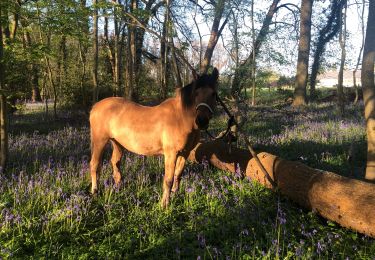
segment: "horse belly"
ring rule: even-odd
[[[131,152],[142,155],[157,155],[162,154],[162,144],[156,136],[151,133],[141,133],[134,131],[125,131],[127,130],[119,132],[112,137],[118,142],[126,149]]]

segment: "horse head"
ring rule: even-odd
[[[209,122],[213,115],[216,108],[217,92],[218,78],[219,74],[218,69],[214,68],[211,74],[196,75],[193,84],[193,90],[192,92],[194,101],[193,102],[196,113],[195,124],[199,129],[204,130],[208,128]]]

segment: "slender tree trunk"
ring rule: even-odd
[[[160,77],[161,85],[161,94],[160,98],[164,100],[167,96],[168,76],[167,68],[168,54],[168,47],[167,42],[169,39],[168,35],[169,25],[169,0],[167,0],[166,7],[164,15],[164,21],[163,25],[162,38],[160,42],[160,59],[161,73]]]
[[[307,102],[306,91],[308,75],[309,53],[310,51],[311,29],[311,19],[313,3],[313,0],[302,0],[301,8],[300,23],[300,32],[299,45],[297,66],[296,83],[295,85],[294,98],[292,105],[296,107],[306,105]]]
[[[134,25],[137,22],[132,19],[130,19],[130,23],[128,27],[128,41],[127,48],[128,46],[127,67],[128,67],[127,72],[127,98],[131,100],[134,100],[136,95],[135,92],[135,70],[136,48],[136,40],[135,42],[136,34],[136,29]],[[131,0],[130,7],[130,12],[133,13],[137,8],[137,0]]]
[[[13,17],[10,34],[10,39],[13,40],[15,39],[19,24],[19,20],[21,11],[21,4],[22,4],[20,0],[16,0],[15,2],[14,0],[14,6],[15,10],[14,11]]]
[[[365,107],[365,111],[364,111],[366,123],[368,145],[367,154],[367,158],[366,173],[365,178],[369,180],[375,180],[375,94],[374,71],[375,49],[375,1],[369,1],[369,10],[365,42],[362,63],[361,82],[362,80],[363,95]]]
[[[48,76],[50,84],[50,86],[52,89],[54,97],[54,106],[53,104],[54,112],[54,118],[57,119],[57,99],[58,99],[57,95],[57,91],[55,82],[53,78],[53,74],[51,65],[49,57],[45,54],[44,55],[44,59],[46,71],[46,73]],[[39,6],[37,6],[37,13],[39,25],[39,36],[40,44],[44,45],[44,42],[42,32],[42,24],[41,19]],[[47,36],[47,46],[50,47],[51,42],[51,38],[50,31]]]
[[[39,86],[39,70],[37,64],[34,62],[32,62],[31,67],[31,82],[32,96],[31,98],[32,102],[40,102],[41,100],[41,98]],[[27,30],[24,34],[24,37],[27,47],[30,48],[32,47],[32,42],[30,34]]]
[[[206,73],[208,69],[211,62],[212,55],[219,38],[225,26],[228,21],[228,16],[226,19],[220,27],[220,22],[222,18],[224,10],[225,4],[225,0],[218,0],[215,5],[215,11],[214,20],[211,28],[210,37],[204,56],[201,66],[200,71],[202,73]]]
[[[362,42],[356,65],[356,66],[353,72],[353,83],[355,90],[355,98],[353,102],[353,104],[357,104],[359,97],[358,88],[356,80],[356,74],[361,60],[362,52],[364,47],[365,39],[365,30],[364,19],[364,15],[366,4],[365,0],[363,0],[362,3],[361,16],[360,14],[361,20],[361,28],[362,38]]]
[[[313,60],[310,78],[310,100],[314,100],[316,96],[316,80],[319,70],[322,56],[325,50],[325,47],[328,42],[336,36],[339,31],[340,27],[340,15],[342,11],[343,6],[346,0],[341,0],[337,1],[332,1],[330,9],[330,14],[325,25],[319,32],[318,41],[317,39]]]
[[[261,46],[263,43],[269,31],[269,27],[272,21],[273,17],[276,12],[278,8],[277,7],[280,1],[281,0],[273,0],[273,1],[269,8],[258,35],[256,39],[254,48],[250,54],[238,67],[235,71],[232,83],[231,89],[231,93],[233,97],[237,97],[241,91],[241,82],[245,79],[248,74],[248,72],[251,67],[251,63],[253,59],[254,53],[256,58],[260,51]]]
[[[338,78],[337,92],[338,96],[338,105],[341,116],[345,115],[344,114],[345,104],[344,98],[343,83],[343,77],[346,58],[346,49],[345,51],[346,43],[346,17],[347,7],[346,2],[344,6],[344,11],[341,11],[341,17],[340,21],[341,25],[341,28],[339,36],[339,40],[341,51],[341,57],[339,73]]]
[[[79,57],[81,65],[81,71],[80,82],[80,86],[82,98],[82,106],[85,107],[87,106],[86,101],[86,97],[85,99],[86,93],[85,85],[86,71],[86,53],[83,49],[81,40],[79,40],[78,43],[79,53]]]
[[[64,35],[62,35],[60,40],[59,47],[59,54],[57,64],[57,84],[56,84],[60,92],[65,84],[67,75],[67,59],[66,40],[66,36]]]
[[[98,100],[98,57],[99,49],[98,44],[99,46],[98,37],[98,10],[97,3],[98,5],[98,0],[93,0],[94,11],[93,18],[93,67],[92,71],[93,83],[93,95],[92,100],[93,104],[97,102]]]
[[[181,76],[181,72],[177,57],[176,50],[175,46],[174,41],[173,35],[175,35],[175,27],[171,20],[171,28],[172,32],[169,33],[169,40],[171,48],[170,47],[171,52],[171,56],[174,73],[176,81],[176,86],[178,87],[182,87],[184,86],[183,83]]]
[[[48,106],[48,101],[49,95],[48,97],[47,81],[47,77],[46,73],[44,73],[42,81],[42,87],[44,99],[45,107],[45,120],[48,120],[49,109]]]
[[[114,50],[115,76],[115,86],[116,84],[115,94],[116,96],[120,94],[121,84],[121,67],[120,46],[120,31],[119,27],[118,10],[118,0],[112,0],[113,3],[115,7],[114,8]]]
[[[116,84],[116,69],[114,53],[111,46],[109,37],[108,32],[108,25],[109,18],[108,20],[108,16],[104,11],[104,36],[105,44],[107,49],[108,57],[111,67],[112,77],[113,83]]]
[[[78,37],[78,44],[79,58],[81,66],[80,83],[81,96],[81,100],[83,108],[87,108],[88,102],[86,90],[86,82],[85,84],[87,69],[87,58],[88,44],[89,34],[90,36],[89,27],[89,13],[88,15],[81,18],[83,22],[84,26],[81,27],[82,33],[84,36],[85,41],[84,39],[83,41],[81,37]],[[87,7],[86,6],[86,0],[80,0],[80,7],[84,12]],[[77,19],[77,27],[79,21]]]
[[[196,18],[197,14],[197,10],[198,6],[197,4],[193,17],[193,20],[196,27],[197,33],[198,31],[199,45],[199,68],[203,67],[202,66],[202,62],[203,46],[203,39],[198,23]]]
[[[6,164],[8,156],[8,140],[7,117],[7,111],[6,98],[4,92],[4,80],[5,72],[4,74],[3,53],[3,33],[2,26],[0,23],[0,166],[2,169],[1,173],[4,171]],[[3,13],[0,4],[0,18],[4,17],[3,16]]]
[[[256,70],[256,61],[255,52],[253,52],[252,61],[252,102],[252,106],[255,106],[256,86],[255,76]],[[252,41],[253,51],[255,47],[255,34],[254,15],[254,0],[251,3],[251,15],[252,33]]]
[[[175,76],[176,82],[177,87],[183,87],[182,79],[181,76],[180,69],[176,55],[176,51],[174,45],[173,37],[171,35],[170,39],[171,45],[171,54],[173,67]]]

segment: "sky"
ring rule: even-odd
[[[286,62],[280,65],[272,61],[273,57],[266,57],[264,61],[260,61],[258,66],[264,68],[269,67],[278,71],[282,74],[295,74],[297,54],[297,42],[292,39],[298,35],[292,30],[286,35],[277,35],[284,40],[282,44],[277,43],[277,41],[271,40],[271,43],[266,44],[262,47],[271,49],[273,54],[281,53],[286,58]],[[356,5],[354,0],[349,0],[347,15],[347,28],[348,32],[347,45],[347,69],[352,70],[356,64],[362,40],[361,25],[358,13],[358,8],[360,10],[362,5]],[[220,40],[214,54],[213,64],[222,65],[223,60],[230,60],[229,54],[222,45],[229,45],[231,38],[230,29],[227,25],[223,33],[223,39]],[[338,65],[341,52],[337,39],[327,45],[327,62],[332,66]],[[327,3],[322,3],[322,1],[315,1],[313,15],[313,24],[318,22],[320,13],[324,7],[328,7],[329,1],[324,1]],[[207,24],[201,17],[199,23],[199,29],[203,37],[204,42],[208,42],[211,23]],[[251,38],[243,35],[242,42],[247,43],[243,45],[240,51],[240,56],[243,60],[251,50]],[[255,12],[261,12],[265,13],[268,9],[271,1],[259,1],[255,3]],[[287,9],[283,9],[277,14],[276,21],[290,21],[291,13]],[[246,18],[245,23],[248,27],[243,26],[242,33],[244,34],[251,31],[250,24],[250,17]],[[282,1],[281,4],[286,3],[292,3],[299,6],[301,1],[296,0]],[[191,19],[191,25],[195,34],[198,35],[197,31],[194,24]],[[256,29],[260,29],[261,21],[257,21],[255,25]],[[232,64],[229,62],[222,68],[225,70]],[[313,26],[312,30],[317,30]],[[359,0],[360,4],[363,2]],[[364,19],[366,23],[367,18]],[[367,12],[366,8],[365,17]]]

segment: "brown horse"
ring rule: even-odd
[[[178,190],[182,172],[186,159],[199,140],[200,136],[200,130],[207,128],[216,106],[218,71],[216,67],[210,75],[205,74],[200,76],[196,76],[194,81],[188,85],[177,90],[175,96],[166,100],[157,106],[149,107],[132,102],[119,97],[112,97],[102,100],[94,105],[90,114],[91,146],[92,151],[90,165],[92,184],[92,193],[97,192],[97,174],[104,147],[109,140],[112,144],[113,150],[111,161],[113,168],[113,175],[116,185],[121,182],[121,174],[119,170],[119,165],[124,148],[132,152],[143,155],[164,155],[165,173],[163,184],[163,194],[161,202],[163,207],[168,206],[171,189],[174,193]]]

